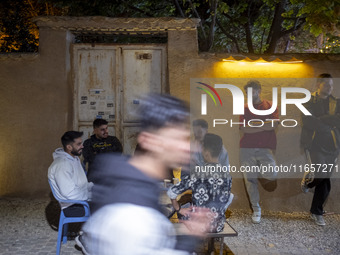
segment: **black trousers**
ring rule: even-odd
[[[78,204],[74,204],[64,209],[63,210],[64,213],[66,217],[83,217],[85,214],[85,210],[83,206],[84,205]]]
[[[323,208],[324,204],[327,199],[331,189],[331,184],[330,179],[332,171],[335,166],[336,160],[338,153],[328,154],[323,152],[311,151],[310,153],[312,164],[322,164],[318,171],[315,172],[315,177],[313,181],[307,187],[311,188],[315,187],[315,190],[310,211],[312,214],[321,215],[323,214]],[[315,169],[318,170],[318,166],[316,166]]]

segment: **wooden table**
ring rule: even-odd
[[[227,222],[226,221],[223,231],[218,233],[208,233],[206,237],[210,239],[208,245],[208,254],[209,254],[213,251],[215,238],[218,238],[220,242],[220,255],[223,255],[223,250],[224,238],[227,237],[231,237],[238,236],[238,234],[236,230]],[[173,224],[176,231],[177,235],[187,235],[188,231],[188,230],[184,224],[178,223],[174,223],[176,224]]]

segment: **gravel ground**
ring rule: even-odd
[[[309,217],[309,213],[288,213],[263,211],[263,217],[260,224],[251,224],[250,211],[240,210],[233,210],[228,221],[235,228],[239,235],[236,237],[225,238],[225,242],[232,252],[227,254],[239,254],[243,255],[252,254],[319,254],[340,254],[340,214],[325,215],[327,225],[322,227],[316,225]],[[45,215],[45,211],[50,202],[50,198],[29,200],[17,199],[0,199],[0,254],[36,254],[40,255],[49,254],[55,254],[55,250],[57,237],[57,232],[50,227]],[[66,245],[62,245],[62,254],[83,254],[76,249],[74,241],[69,241]]]
[[[262,211],[262,219],[260,224],[251,224],[251,211],[237,210],[233,210],[231,216],[228,220],[238,233],[238,237],[233,237],[226,239],[227,246],[236,254],[314,254],[340,254],[340,214],[325,215],[326,226],[319,226],[315,224],[310,217],[309,213],[303,212],[296,212],[290,213]]]

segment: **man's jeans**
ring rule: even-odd
[[[324,171],[319,171],[315,172],[315,177],[313,181],[307,185],[310,189],[311,188],[315,187],[312,204],[311,206],[310,213],[318,215],[322,215],[324,210],[323,207],[329,195],[331,189],[331,185],[330,178],[335,164],[336,164],[338,153],[328,154],[322,152],[314,151],[309,152],[311,156],[311,160],[313,164],[320,164],[329,166],[325,169],[321,169]]]
[[[240,148],[240,161],[242,166],[245,167],[243,170],[250,170],[248,171],[244,171],[243,174],[247,191],[252,208],[254,212],[261,212],[261,208],[259,204],[260,198],[258,187],[258,177],[264,178],[270,180],[275,180],[277,175],[275,171],[271,172],[269,171],[262,173],[260,167],[261,165],[266,166],[270,165],[275,167],[276,164],[274,156],[271,149],[263,148]],[[258,166],[255,170],[254,166]],[[249,171],[252,169],[254,171]]]

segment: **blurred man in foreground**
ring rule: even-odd
[[[162,214],[158,201],[160,193],[159,181],[165,177],[169,168],[174,168],[188,163],[190,158],[190,135],[188,123],[189,115],[187,106],[181,101],[171,96],[162,96],[153,94],[147,97],[142,101],[139,114],[142,128],[137,138],[140,148],[131,158],[127,158],[108,155],[98,155],[94,166],[97,172],[96,181],[93,197],[95,213],[83,227],[84,235],[76,240],[78,245],[82,247],[84,254],[188,254],[194,250],[196,237],[187,236],[185,241],[176,239],[175,232],[171,222]],[[185,223],[189,230],[189,234],[200,236],[204,235],[209,221],[205,209],[190,213],[191,220]],[[114,166],[116,171],[109,171]]]

